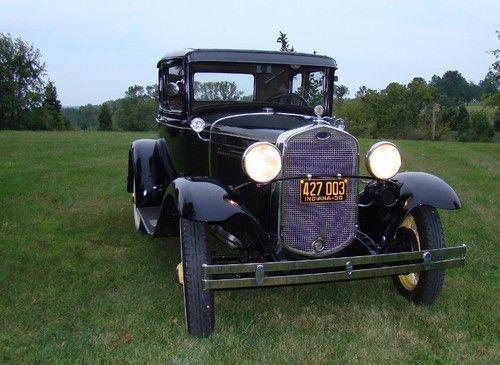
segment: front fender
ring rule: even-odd
[[[421,172],[404,172],[396,175],[393,180],[401,184],[400,193],[401,197],[400,200],[404,200],[405,204],[405,208],[407,212],[420,205],[428,205],[436,208],[452,210],[461,208],[461,202],[456,192],[442,179],[434,175]]]
[[[421,172],[403,172],[394,176],[392,180],[398,184],[400,188],[399,198],[393,206],[387,207],[370,205],[360,208],[359,215],[361,227],[368,234],[378,243],[382,251],[385,252],[391,243],[396,233],[398,228],[410,212],[418,206],[427,205],[435,208],[451,210],[461,208],[461,203],[457,193],[442,179],[434,175]]]
[[[229,188],[212,179],[206,178],[177,178],[171,184],[167,192],[174,195],[178,213],[180,217],[194,221],[208,223],[221,223],[229,219],[237,214],[242,214],[250,216],[254,219],[250,212],[236,201],[236,197],[234,197]]]

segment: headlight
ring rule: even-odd
[[[373,145],[368,152],[365,159],[365,163],[368,170],[371,175],[379,179],[388,179],[394,176],[399,170],[401,166],[401,156],[399,151],[395,145],[389,142],[380,142]]]
[[[247,148],[243,155],[242,164],[245,173],[253,180],[260,183],[266,183],[272,180],[280,173],[282,165],[281,162],[281,156],[279,150],[272,144],[265,142],[256,142]]]

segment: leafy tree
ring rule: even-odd
[[[156,84],[152,85],[146,86],[146,93],[147,97],[153,99],[157,102],[158,102],[159,96],[159,89],[158,84]]]
[[[452,130],[457,130],[458,108],[451,106],[444,106],[441,110],[438,120],[440,124],[447,126]]]
[[[122,98],[117,101],[117,109],[112,118],[114,127],[113,129],[133,131],[138,131],[150,129],[152,128],[154,119],[156,112],[156,105],[155,101],[150,99],[144,100],[139,100],[131,98]]]
[[[79,117],[78,125],[82,130],[95,129],[97,124],[97,117],[99,106],[90,104],[84,106],[80,106],[78,111]]]
[[[195,99],[200,100],[208,100],[213,101],[217,100],[228,101],[238,101],[243,96],[244,92],[237,89],[237,86],[235,82],[226,81],[212,82],[202,82],[196,81],[193,86],[194,86],[194,91]]]
[[[366,86],[362,85],[358,90],[355,95],[356,98],[360,98],[365,96],[370,92],[374,90],[368,89]]]
[[[430,84],[436,88],[442,96],[440,103],[446,105],[458,105],[472,100],[471,97],[470,85],[460,72],[456,71],[446,71],[442,77],[435,75],[432,78]]]
[[[481,111],[479,112],[475,112],[471,114],[471,121],[474,138],[475,141],[486,142],[492,142],[495,132],[493,126],[490,124],[489,119],[485,111]]]
[[[287,34],[280,31],[279,34],[279,35],[276,41],[278,43],[280,43],[281,47],[280,46],[280,51],[285,52],[295,52],[294,47],[290,45],[287,36]]]
[[[141,99],[147,97],[147,95],[143,86],[135,85],[134,86],[130,86],[125,93],[125,97],[128,98],[137,99]]]
[[[500,81],[491,70],[486,74],[486,75],[484,79],[479,82],[479,86],[481,90],[481,94],[486,97],[499,91],[500,89]]]
[[[114,112],[112,118],[114,129],[136,131],[151,129],[154,125],[153,121],[155,117],[157,109],[157,103],[154,97],[154,90],[151,88],[145,90],[143,86],[135,85],[130,87],[129,87],[125,93],[125,97],[114,102],[115,111]]]
[[[489,53],[493,55],[495,57],[495,61],[493,63],[490,68],[490,73],[491,71],[493,76],[496,80],[496,81],[500,83],[500,49],[494,49],[496,50],[491,50]],[[500,31],[500,30],[499,30],[495,32],[500,40]]]
[[[334,93],[334,99],[338,101],[338,102],[342,102],[344,98],[345,97],[349,95],[349,88],[341,84],[337,84],[336,86],[335,84],[333,95]]]
[[[483,111],[478,112],[470,113],[470,123],[468,129],[459,130],[458,140],[465,142],[492,142],[495,132],[492,125],[489,122],[488,115]]]
[[[112,129],[112,116],[108,107],[104,102],[100,107],[97,119],[98,119],[98,125],[97,129],[103,131],[108,131]]]
[[[456,129],[459,133],[459,134],[464,132],[470,129],[470,117],[468,112],[465,106],[461,105],[458,110],[458,116],[457,114],[455,125],[456,123]]]
[[[61,103],[58,99],[57,91],[55,86],[52,81],[49,80],[48,84],[45,86],[44,93],[44,98],[42,104],[42,108],[40,108],[40,116],[42,121],[42,125],[43,129],[52,130],[65,130],[69,129],[69,121],[61,112],[62,107]]]
[[[25,42],[21,38],[12,39],[10,35],[0,33],[0,129],[20,129],[33,124],[40,128],[32,112],[34,108],[40,107],[43,97],[44,85],[42,77],[45,75],[45,66],[41,59],[40,51],[33,46]]]

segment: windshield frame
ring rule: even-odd
[[[255,94],[257,90],[256,80],[254,83],[254,101],[217,101],[206,103],[203,105],[195,105],[200,102],[194,99],[194,75],[197,73],[214,73],[221,74],[225,73],[234,74],[238,73],[255,76],[257,72],[252,73],[248,71],[248,67],[263,66],[268,65],[264,63],[222,62],[189,62],[187,66],[188,83],[187,87],[188,105],[189,112],[209,111],[211,108],[220,110],[226,107],[231,110],[235,106],[246,107],[249,109],[256,109],[260,110],[264,107],[276,108],[283,111],[298,112],[302,112],[306,114],[313,114],[313,110],[314,106],[304,106],[282,103],[276,103],[259,100],[255,100]],[[332,112],[334,75],[336,68],[320,66],[298,65],[285,64],[273,64],[268,66],[274,67],[289,68],[298,71],[294,74],[304,74],[304,72],[323,71],[325,75],[324,78],[324,87],[323,106],[325,110],[324,116],[330,116]],[[289,89],[291,93],[291,85]],[[244,70],[246,66],[247,70]]]

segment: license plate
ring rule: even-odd
[[[308,180],[302,179],[299,181],[300,187],[300,203],[322,203],[346,201],[348,180],[346,179],[314,179]]]

